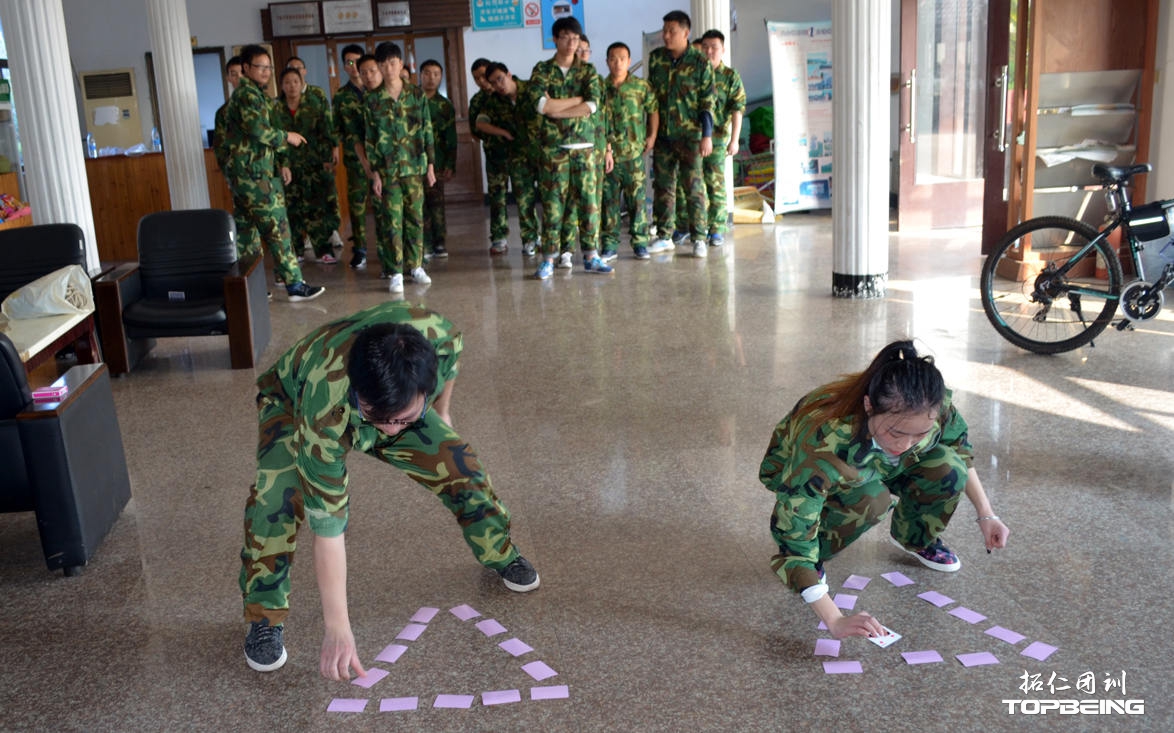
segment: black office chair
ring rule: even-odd
[[[45,224],[4,230],[0,230],[0,261],[3,265],[0,269],[0,301],[30,282],[66,266],[76,264],[85,269],[87,265],[83,231],[76,224]]]
[[[104,364],[75,365],[53,385],[66,385],[69,391],[56,402],[38,404],[33,401],[24,366],[12,342],[0,332],[0,467],[0,512],[35,512],[46,563],[50,570],[61,568],[68,577],[79,574],[115,523],[130,497],[130,482],[107,369]]]
[[[139,262],[120,266],[94,281],[94,292],[103,354],[112,374],[128,373],[160,338],[228,334],[232,368],[252,368],[268,344],[271,332],[263,259],[260,255],[237,259],[235,223],[229,212],[218,209],[155,212],[140,219],[138,230]]]

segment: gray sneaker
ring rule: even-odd
[[[284,665],[287,660],[287,654],[283,644],[283,625],[269,626],[268,619],[258,622],[252,622],[244,644],[244,649],[247,663],[250,668],[260,672],[268,672],[277,670]]]
[[[519,555],[516,559],[504,568],[497,571],[502,578],[505,586],[509,589],[516,592],[527,592],[538,588],[540,583],[539,575],[529,561]]]

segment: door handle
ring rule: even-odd
[[[997,142],[997,148],[998,152],[1005,152],[1007,147],[1006,142],[1006,117],[1008,105],[1008,96],[1010,92],[1008,85],[1008,65],[1003,65],[1000,70],[1000,74],[995,80],[994,85],[1000,92],[1000,103],[998,125],[997,131],[994,136]]]
[[[909,91],[908,123],[902,128],[908,133],[908,141],[911,145],[916,143],[916,125],[915,121],[916,107],[916,69],[914,66],[910,71],[908,80],[903,84]]]

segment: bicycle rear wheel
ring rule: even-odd
[[[1099,234],[1094,228],[1076,219],[1053,216],[1031,219],[1016,226],[1000,239],[984,263],[980,285],[982,303],[988,319],[999,334],[1015,345],[1035,353],[1050,354],[1071,350],[1090,342],[1108,326],[1117,308],[1122,284],[1121,265],[1107,241],[1101,240],[1075,262],[1067,274],[1059,275],[1057,271]]]

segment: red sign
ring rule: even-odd
[[[541,26],[540,7],[538,0],[527,0],[524,5],[524,22],[525,26]]]

